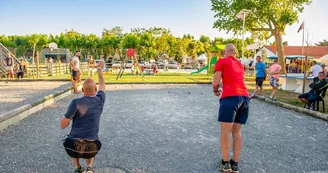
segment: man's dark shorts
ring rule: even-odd
[[[77,75],[77,71],[72,70],[72,76],[73,80],[76,80],[77,78],[76,79]]]
[[[263,85],[264,77],[256,77],[256,85],[260,87]]]
[[[101,148],[101,143],[99,140],[91,141],[87,141],[83,140],[81,141],[70,139],[71,138],[66,138],[63,144],[66,151],[69,156],[73,158],[80,158],[89,159],[95,157],[98,152]]]
[[[323,99],[319,96],[313,93],[306,93],[299,95],[299,98],[303,98],[307,100],[307,101],[311,103],[317,101],[321,100]]]
[[[226,97],[220,100],[220,104],[218,121],[222,122],[233,123],[246,124],[248,118],[249,108],[249,97],[239,96],[233,96],[229,97]]]

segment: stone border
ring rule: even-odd
[[[318,118],[323,120],[328,121],[328,114],[322,113],[318,111],[315,111],[309,110],[305,108],[300,107],[285,103],[277,101],[278,102],[274,102],[267,98],[262,98],[258,96],[255,96],[256,99],[267,102],[268,103],[273,104],[277,106],[281,107],[301,113],[312,116],[313,117]]]
[[[37,112],[50,105],[66,97],[72,93],[74,88],[70,87],[66,89],[44,97],[32,103],[24,105],[13,110],[2,114],[0,114],[0,131],[5,129],[11,125],[13,125],[17,123],[21,120],[32,114]],[[82,86],[81,84],[79,87],[78,85],[78,90],[81,90]]]

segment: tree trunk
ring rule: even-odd
[[[274,34],[276,43],[276,48],[278,56],[278,61],[281,66],[282,70],[282,74],[286,74],[285,60],[284,53],[283,41],[282,39],[283,31],[279,29],[276,29]]]
[[[37,65],[36,63],[37,71],[37,78],[41,77],[40,76],[40,74],[39,70],[40,72],[39,67],[39,53],[40,52],[36,51],[36,59]]]
[[[33,47],[32,60],[32,74],[34,80],[34,70],[35,56],[35,51],[36,43],[34,43]]]

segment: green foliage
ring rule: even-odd
[[[328,40],[326,40],[325,39],[322,41],[320,41],[314,45],[318,46],[328,46]]]
[[[86,57],[88,55],[92,55],[96,58],[99,58],[103,54],[105,59],[112,57],[116,54],[122,59],[124,58],[125,50],[129,48],[134,48],[138,56],[143,59],[148,60],[153,58],[157,60],[165,54],[176,61],[181,62],[183,56],[187,56],[195,58],[199,55],[205,53],[210,54],[211,50],[216,44],[235,43],[240,51],[241,41],[237,39],[233,39],[215,38],[212,42],[208,36],[202,35],[197,41],[191,34],[186,34],[181,38],[173,36],[169,29],[153,27],[148,29],[142,28],[133,29],[130,33],[123,33],[123,29],[119,27],[115,27],[110,29],[103,29],[102,35],[98,36],[94,34],[82,34],[73,30],[63,32],[57,35],[34,34],[23,36],[10,36],[0,35],[0,42],[8,47],[14,48],[18,57],[23,56],[27,50],[33,51],[34,44],[37,51],[41,51],[43,48],[48,47],[49,43],[53,42],[57,44],[59,48],[67,48],[74,53],[76,49],[81,51],[82,57]],[[246,39],[245,45],[252,43],[253,39]]]
[[[139,39],[140,40],[138,36],[132,33],[128,33],[127,35],[126,33],[122,41],[122,47],[123,49],[127,49],[131,48],[136,49],[139,43]],[[148,44],[150,44],[149,42]]]
[[[214,27],[218,28],[221,30],[231,31],[235,33],[240,33],[242,26],[242,21],[236,20],[236,14],[243,9],[247,9],[252,12],[247,16],[245,24],[247,30],[252,31],[258,30],[259,31],[269,31],[275,28],[280,28],[284,30],[286,25],[290,25],[298,21],[298,14],[303,11],[304,5],[309,5],[311,2],[311,0],[281,0],[277,1],[269,0],[260,0],[256,1],[252,0],[211,0],[212,4],[212,11],[216,12],[215,17],[218,20],[214,23]]]

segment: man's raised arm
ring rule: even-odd
[[[102,60],[98,62],[97,71],[98,71],[98,75],[99,89],[100,90],[104,91],[105,89],[105,83],[103,75],[103,72],[102,72],[104,68],[104,61]]]

